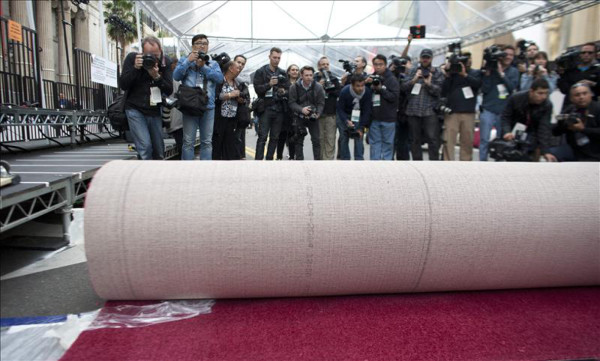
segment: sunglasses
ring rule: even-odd
[[[583,51],[579,53],[583,54],[594,54],[594,52],[590,51]]]

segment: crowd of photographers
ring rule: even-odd
[[[275,47],[270,50],[267,63],[254,73],[252,82],[257,98],[251,102],[248,84],[238,79],[247,62],[242,54],[231,59],[226,53],[209,56],[209,39],[201,34],[192,38],[192,53],[177,60],[163,56],[159,40],[149,36],[142,41],[143,53],[131,53],[125,59],[119,83],[125,92],[124,108],[135,147],[141,159],[164,159],[162,128],[166,124],[181,150],[181,160],[193,160],[198,129],[200,134],[200,160],[230,160],[245,159],[245,131],[255,118],[258,137],[255,160],[282,159],[285,145],[291,160],[304,160],[304,139],[310,135],[314,160],[351,159],[350,141],[355,161],[364,159],[364,140],[369,143],[371,160],[423,160],[422,145],[427,143],[428,160],[454,160],[457,138],[460,150],[459,160],[472,160],[473,144],[479,142],[479,159],[485,161],[490,156],[497,160],[516,161],[600,161],[600,105],[596,102],[600,88],[600,66],[596,45],[588,42],[578,50],[567,51],[557,59],[553,70],[547,55],[532,42],[520,41],[515,48],[509,44],[485,48],[482,69],[472,69],[471,53],[461,51],[459,43],[450,44],[445,64],[434,66],[432,49],[422,49],[416,62],[407,55],[411,40],[401,56],[375,55],[372,60],[373,74],[366,74],[367,60],[360,55],[353,60],[340,60],[346,73],[339,79],[330,71],[330,59],[321,56],[314,69],[310,64],[300,67],[294,64],[284,70],[279,67],[282,51]],[[549,95],[557,88],[566,96],[560,115],[554,117]],[[474,131],[479,112],[479,135]],[[496,136],[491,142],[494,128]]]

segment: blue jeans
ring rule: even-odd
[[[126,114],[128,121],[130,132],[140,159],[145,160],[159,160],[164,159],[164,144],[162,130],[162,120],[161,116],[148,116],[135,109],[126,109]]]
[[[341,160],[350,160],[349,140],[348,136],[343,132],[349,127],[338,117],[336,117],[337,126],[339,130],[340,136],[340,146]],[[354,140],[354,160],[364,160],[364,146],[362,137]]]
[[[197,128],[200,128],[200,160],[212,160],[212,140],[214,124],[214,109],[207,109],[202,117],[183,115],[183,149],[182,160],[194,160],[194,146],[196,139]]]
[[[484,110],[480,115],[480,136],[479,157],[480,161],[488,161],[488,156],[489,144],[492,127],[496,127],[496,138],[502,138],[502,134],[501,115],[490,112],[491,111]]]
[[[396,123],[394,122],[373,121],[369,129],[370,155],[370,160],[393,160],[395,131],[396,129]]]
[[[558,146],[552,147],[548,150],[548,152],[556,157],[558,162],[570,162],[577,161],[577,159],[573,150],[570,145],[566,144],[563,144]]]

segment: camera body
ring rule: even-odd
[[[516,63],[519,64],[527,63],[527,54],[526,56],[527,48],[531,46],[531,45],[535,45],[534,41],[522,40],[516,44],[519,49],[519,53],[516,57]]]
[[[227,53],[223,52],[219,54],[212,54],[211,56],[212,60],[217,62],[221,67],[223,66],[231,60],[230,56]]]
[[[207,54],[203,52],[197,52],[198,54],[198,60],[202,60],[208,65],[210,61],[210,56]]]
[[[142,59],[142,64],[143,68],[149,70],[153,68],[159,61],[159,60],[155,55],[151,54],[143,54]]]
[[[178,108],[178,101],[180,101],[176,98],[163,97],[162,103],[163,107],[168,108],[166,109]]]
[[[518,162],[522,162],[531,161],[527,150],[530,145],[529,142],[521,140],[512,140],[508,141],[497,138],[489,143],[489,155],[497,161]],[[521,138],[518,133],[515,139],[519,139]]]
[[[486,63],[486,68],[490,70],[495,70],[498,66],[498,62],[506,57],[506,53],[497,46],[493,45],[484,49],[484,54],[483,58]]]
[[[350,139],[356,139],[360,138],[360,134],[358,130],[357,130],[355,126],[354,128],[348,128],[344,130],[344,134]]]
[[[441,98],[437,105],[437,106],[435,109],[436,113],[440,115],[444,115],[451,114],[453,111],[453,109],[447,106],[447,99],[445,98]]]
[[[421,70],[422,77],[424,78],[428,78],[431,73],[431,71],[429,67],[425,68],[420,64],[419,65],[418,70]]]
[[[369,76],[373,81],[372,80],[372,85],[375,86],[380,86],[382,83],[382,79],[380,75],[376,74],[373,74]]]
[[[396,69],[395,72],[398,73],[405,73],[406,71],[406,67],[408,62],[407,59],[401,58],[396,56],[392,56],[391,61],[393,65],[394,65]]]
[[[579,113],[569,113],[565,114],[560,114],[556,115],[556,118],[559,124],[566,126],[574,125],[575,124],[580,121],[581,121],[581,117]]]
[[[449,73],[459,73],[462,71],[461,62],[466,69],[469,58],[468,56],[464,56],[461,51],[461,45],[461,42],[451,43],[448,46],[449,52],[452,54],[447,58],[450,64]]]
[[[304,119],[308,120],[313,121],[317,120],[318,116],[316,107],[312,106],[307,107],[309,108],[309,114],[307,115],[302,114],[298,114]]]
[[[319,69],[319,70],[320,71],[315,74],[315,81],[320,82],[323,78],[324,80],[324,89],[327,91],[335,89],[335,85],[331,80],[331,73],[323,69]]]
[[[568,50],[556,58],[555,62],[557,66],[566,70],[576,69],[579,64],[580,60],[580,50]]]
[[[342,67],[346,72],[351,74],[355,72],[357,67],[354,61],[344,60],[340,59],[339,62],[343,63]]]

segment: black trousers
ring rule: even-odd
[[[421,117],[413,116],[408,116],[411,137],[412,136],[411,148],[412,160],[423,160],[422,148],[423,134],[428,145],[429,160],[439,160],[440,136],[439,123],[437,115],[433,115]]]
[[[235,131],[237,122],[236,118],[230,118],[218,116],[215,119],[213,134],[213,150],[212,154],[213,160],[239,160],[239,153],[236,144],[236,140]]]
[[[395,145],[396,160],[410,160],[410,128],[408,122],[407,116],[403,115],[399,115],[399,117],[396,122]]]
[[[320,160],[321,149],[320,142],[320,135],[318,119],[312,120],[297,119],[298,124],[302,127],[307,128],[310,135],[312,144],[314,160]],[[301,136],[295,135],[295,160],[304,160],[304,154],[303,149],[305,136]]]
[[[264,150],[267,139],[269,137],[269,142],[267,150],[266,160],[272,160],[276,150],[283,120],[284,113],[275,111],[271,109],[267,109],[260,117],[259,122],[258,137],[256,149],[256,160],[263,160],[264,156]]]

